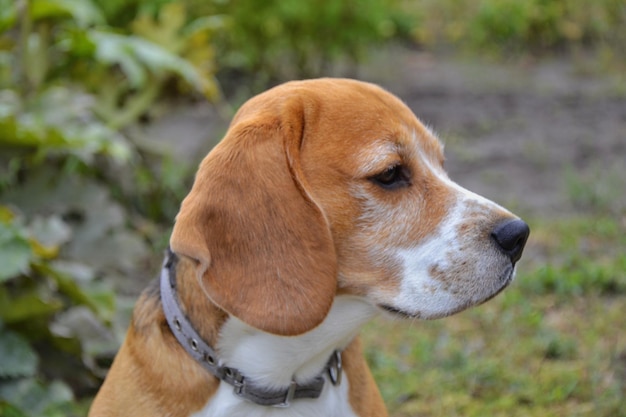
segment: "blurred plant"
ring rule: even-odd
[[[80,398],[97,387],[112,354],[117,348],[128,318],[114,301],[114,286],[118,291],[129,275],[144,283],[138,272],[145,264],[148,251],[143,233],[127,229],[131,218],[124,207],[112,200],[106,186],[98,183],[72,165],[71,156],[65,166],[32,164],[24,160],[27,170],[20,170],[18,186],[12,186],[1,194],[0,215],[0,415],[6,412],[16,416],[53,416],[82,415],[84,410],[75,410],[74,394]]]
[[[77,263],[62,262],[57,259],[61,246],[72,237],[71,229],[59,216],[37,217],[28,226],[6,206],[0,206],[0,415],[26,416],[31,415],[59,416],[66,415],[73,409],[73,392],[66,381],[87,386],[94,384],[93,374],[100,372],[93,358],[110,348],[114,338],[91,334],[78,335],[67,327],[70,320],[86,320],[102,333],[108,332],[103,324],[113,319],[113,294],[109,288],[96,281],[94,271],[85,265]],[[81,366],[66,366],[73,363]]]
[[[117,170],[125,166],[141,166],[142,150],[133,142],[124,129],[148,117],[164,93],[180,92],[186,95],[199,95],[213,99],[219,96],[215,73],[212,39],[221,26],[219,17],[189,17],[181,2],[157,2],[162,9],[143,8],[139,5],[156,5],[153,1],[135,1],[137,15],[125,30],[108,24],[104,13],[96,2],[85,0],[0,0],[0,147],[6,149],[2,156],[0,191],[14,185],[27,160],[31,164],[47,162],[52,158],[74,158],[95,176],[105,180],[107,172],[102,166],[103,158]],[[121,3],[112,1],[106,11],[114,15]]]
[[[39,94],[60,81],[93,95],[93,105],[91,109],[106,126],[114,130],[122,128],[134,122],[148,111],[166,83],[172,79],[184,81],[188,86],[210,98],[216,97],[218,91],[212,64],[213,55],[208,36],[218,25],[210,26],[201,19],[183,23],[184,9],[176,4],[169,5],[163,18],[163,25],[148,27],[144,16],[138,16],[136,27],[144,34],[154,34],[164,27],[161,37],[146,38],[132,34],[116,33],[103,23],[103,17],[98,8],[88,0],[80,1],[38,0],[12,2],[8,0],[0,0],[5,17],[0,23],[0,27],[6,28],[2,37],[3,61],[15,63],[11,76],[0,79],[1,87],[14,86],[25,99]],[[193,49],[195,61],[190,61],[179,54]]]
[[[157,3],[146,0],[132,2],[136,7],[119,14],[131,20],[125,25],[107,20],[115,14],[114,1],[106,10],[90,0],[0,0],[0,415],[29,416],[61,416],[85,414],[73,399],[90,394],[100,381],[124,331],[117,323],[119,314],[127,314],[114,303],[114,289],[131,287],[134,295],[137,291],[125,277],[134,276],[142,283],[140,271],[145,268],[149,241],[161,246],[159,228],[152,223],[166,216],[171,222],[171,204],[150,211],[145,205],[162,205],[155,199],[179,191],[188,171],[179,165],[173,174],[164,156],[146,151],[131,138],[127,128],[146,118],[167,93],[217,99],[212,37],[220,28],[220,18],[195,18],[188,16],[181,2],[162,2],[154,9],[140,7]],[[144,179],[138,185],[120,184],[121,175]],[[162,167],[148,164],[156,159],[164,162]],[[152,183],[148,195],[141,183]],[[136,203],[144,198],[149,204]]]
[[[483,0],[474,2],[465,0],[425,0],[414,7],[420,23],[414,30],[414,38],[417,42],[429,46],[439,43],[446,44],[450,43],[471,49],[474,53],[481,52],[504,55],[513,55],[521,53],[536,53],[590,46],[604,51],[609,50],[619,59],[622,54],[618,53],[626,46],[626,36],[621,28],[626,24],[626,4],[620,0],[599,0],[590,3],[584,0],[530,0],[526,1],[506,0]]]
[[[401,0],[385,0],[306,2],[295,0],[275,0],[260,2],[253,0],[236,0],[211,3],[190,0],[190,7],[195,10],[228,16],[228,25],[218,43],[220,67],[230,72],[237,71],[252,75],[258,89],[274,82],[289,79],[330,75],[333,64],[339,60],[355,63],[361,61],[365,57],[367,50],[377,43],[409,33],[413,24],[412,16],[404,10]]]

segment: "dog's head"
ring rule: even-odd
[[[184,200],[171,237],[172,250],[197,262],[197,273],[208,296],[223,309],[254,327],[276,334],[293,335],[309,331],[324,319],[336,294],[353,294],[380,308],[409,317],[430,318],[444,317],[492,298],[511,282],[529,232],[527,225],[502,207],[451,182],[444,170],[443,146],[400,100],[377,86],[352,80],[322,79],[284,84],[251,99],[237,113],[224,139],[202,162],[191,191]]]

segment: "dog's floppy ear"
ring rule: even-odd
[[[183,202],[174,227],[170,242],[173,252],[193,258],[198,262],[198,275],[206,292],[215,303],[234,316],[256,328],[279,335],[296,335],[312,329],[324,319],[330,308],[336,291],[336,257],[329,227],[323,213],[310,195],[300,167],[300,147],[304,127],[303,110],[282,111],[277,115],[249,106],[253,110],[236,117],[225,138],[202,162],[191,191]]]

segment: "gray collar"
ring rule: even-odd
[[[341,351],[335,351],[320,374],[311,381],[305,384],[298,383],[293,379],[287,388],[277,390],[256,386],[251,383],[236,369],[224,365],[213,348],[202,339],[181,309],[177,301],[176,286],[176,264],[178,260],[177,256],[168,248],[163,265],[160,278],[161,299],[166,320],[172,332],[180,344],[187,352],[193,358],[209,372],[219,379],[233,386],[236,395],[259,405],[267,406],[288,407],[293,399],[304,398],[319,398],[325,382],[324,373],[328,373],[329,379],[333,385],[339,385],[341,381],[342,370]]]

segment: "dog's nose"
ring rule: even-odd
[[[502,251],[509,256],[513,264],[521,258],[522,253],[530,232],[529,226],[524,221],[517,219],[513,220],[508,220],[497,225],[492,232],[491,235]]]

